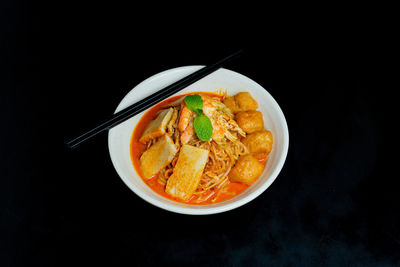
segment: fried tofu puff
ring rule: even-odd
[[[244,111],[237,113],[235,117],[236,121],[240,128],[244,130],[248,134],[263,130],[264,128],[264,123],[262,113],[259,111]]]
[[[271,152],[273,143],[273,137],[271,132],[267,130],[264,130],[256,132],[247,135],[246,137],[241,140],[243,144],[247,147],[249,152],[252,153],[264,153],[267,155]]]
[[[235,165],[232,169],[229,174],[230,180],[234,182],[238,182],[250,185],[251,184],[261,175],[264,169],[264,165],[259,162],[256,158],[249,154],[245,155],[240,156]]]
[[[258,108],[258,104],[250,94],[251,93],[245,92],[240,92],[232,97],[228,97],[224,99],[223,103],[230,109],[233,114],[235,114],[242,111],[256,110]]]
[[[235,101],[234,97],[227,97],[223,100],[223,104],[224,103],[226,107],[228,107],[233,114],[235,114],[239,112],[240,110],[238,106]]]
[[[241,112],[242,111],[246,111],[255,110],[258,108],[258,104],[251,95],[250,93],[246,92],[240,92],[234,96],[235,101]]]

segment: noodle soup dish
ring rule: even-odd
[[[278,176],[285,162],[289,143],[288,129],[284,115],[278,104],[265,88],[243,75],[233,71],[221,68],[155,105],[109,130],[108,139],[108,146],[113,166],[124,183],[138,196],[149,203],[165,210],[184,214],[199,215],[220,213],[237,208],[249,202],[264,192]],[[156,92],[162,88],[198,70],[203,66],[187,66],[167,70],[154,75],[140,83],[123,98],[115,111],[118,112]],[[151,208],[145,204],[142,208]]]
[[[250,186],[263,172],[273,145],[273,137],[271,132],[264,126],[263,115],[258,109],[258,103],[249,92],[240,92],[231,97],[226,93],[195,92],[188,94],[174,96],[156,105],[145,113],[133,131],[131,143],[131,158],[135,169],[145,183],[153,190],[162,196],[175,201],[191,204],[208,204],[217,203],[231,198],[239,194]]]

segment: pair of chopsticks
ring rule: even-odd
[[[65,142],[68,147],[72,149],[87,140],[106,130],[108,130],[130,118],[135,115],[136,115],[176,93],[190,85],[204,77],[222,67],[227,62],[240,54],[243,50],[240,50],[222,59],[211,65],[206,66],[195,72],[172,84],[147,97],[116,113],[111,117],[96,127],[69,141]]]

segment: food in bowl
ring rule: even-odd
[[[272,133],[265,128],[262,113],[258,110],[258,102],[247,92],[240,92],[233,96],[223,93],[197,92],[175,96],[157,104],[145,113],[134,129],[131,140],[131,159],[136,171],[145,183],[158,194],[175,201],[190,204],[211,204],[224,201],[238,195],[254,183],[263,172],[272,149],[273,139]]]

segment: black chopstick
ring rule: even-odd
[[[206,66],[195,72],[170,85],[149,96],[114,114],[113,116],[96,127],[77,137],[69,141],[65,142],[68,147],[72,149],[76,147],[83,142],[105,130],[108,130],[128,119],[135,115],[136,115],[161,101],[176,93],[218,69],[227,62],[240,54],[243,50],[240,50],[218,61],[212,65]]]

